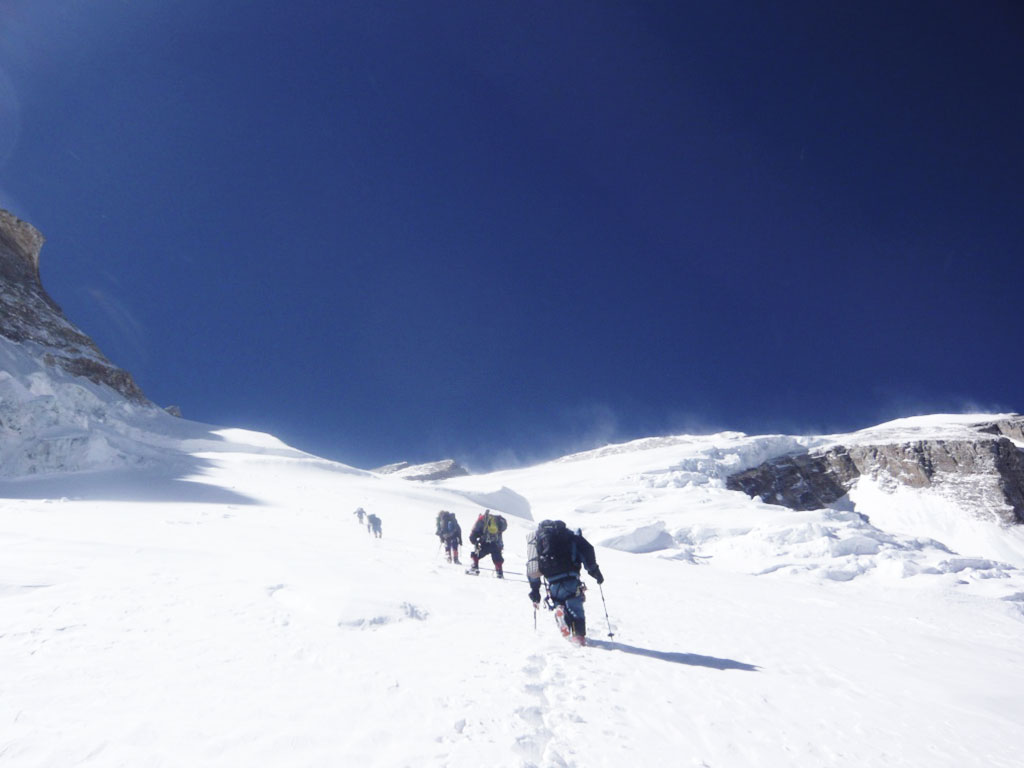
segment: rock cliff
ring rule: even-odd
[[[16,343],[37,346],[36,354],[44,363],[111,388],[134,402],[148,402],[130,374],[114,365],[103,355],[92,340],[67,320],[61,309],[42,287],[39,271],[39,256],[44,240],[40,232],[31,225],[0,209],[0,335]]]
[[[779,457],[727,478],[727,487],[764,501],[798,510],[809,510],[827,507],[842,499],[861,478],[868,478],[889,489],[902,485],[917,488],[929,488],[962,503],[964,508],[979,516],[992,515],[1004,524],[1024,524],[1024,451],[1020,445],[1024,440],[1024,417],[1015,416],[1007,419],[970,424],[968,433],[949,439],[939,437],[899,441],[880,439],[873,443],[870,435],[862,435],[846,444],[832,444],[802,453]]]

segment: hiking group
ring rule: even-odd
[[[542,603],[541,586],[545,586],[546,594],[542,601],[554,614],[555,621],[562,635],[578,645],[585,645],[586,627],[585,609],[586,587],[579,576],[583,568],[600,585],[605,581],[597,562],[594,548],[583,536],[581,530],[571,531],[562,520],[543,520],[528,537],[526,574],[530,587],[529,597],[536,612]],[[472,563],[466,570],[467,574],[480,575],[480,559],[490,555],[496,578],[504,579],[503,534],[508,524],[503,516],[488,509],[479,515],[470,532],[469,539],[474,548],[470,554]],[[459,548],[463,543],[462,531],[455,514],[442,509],[435,518],[435,530],[449,563],[460,564]],[[361,525],[366,520],[367,531],[376,538],[382,537],[380,518],[360,507],[353,513]]]
[[[382,538],[382,523],[379,517],[372,513],[367,513],[361,506],[352,514],[356,515],[359,523],[363,524],[365,516],[367,532],[376,538]]]
[[[552,611],[559,631],[573,643],[585,645],[586,620],[584,607],[586,588],[579,576],[582,568],[599,584],[603,584],[604,578],[597,563],[594,547],[584,538],[580,530],[572,531],[560,520],[544,520],[528,538],[526,575],[530,585],[529,596],[535,610],[539,609],[542,600],[540,591],[542,584],[546,587],[545,605]],[[490,554],[496,578],[504,578],[502,534],[508,526],[503,516],[486,510],[477,519],[468,538],[475,548],[470,555],[473,564],[466,571],[470,574],[480,574],[480,559]],[[445,549],[448,562],[459,563],[458,546],[462,544],[461,529],[453,512],[442,510],[436,518],[436,533]]]

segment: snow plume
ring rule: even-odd
[[[458,459],[476,474],[532,466],[548,461],[556,457],[604,446],[620,438],[620,422],[613,408],[604,404],[592,403],[559,410],[547,417],[518,427],[505,436],[506,442],[501,442],[499,438],[477,446],[468,457]],[[530,436],[527,445],[523,441],[523,434]],[[518,447],[508,447],[510,442],[516,443]]]
[[[107,318],[111,327],[115,330],[127,346],[131,348],[137,357],[144,359],[148,353],[144,326],[124,303],[102,289],[95,287],[91,287],[84,289],[95,304]]]
[[[0,66],[0,170],[2,170],[14,152],[18,142],[21,124],[21,116],[20,103],[13,83],[5,70]],[[4,200],[0,198],[0,204]]]
[[[558,426],[549,432],[536,435],[539,439],[536,444],[547,446],[547,458],[580,452],[609,444],[619,439],[620,421],[613,407],[600,403],[591,403],[563,410],[557,416],[553,423]]]
[[[910,418],[927,417],[936,414],[953,414],[979,416],[987,414],[1003,414],[1013,412],[1015,408],[1005,403],[983,403],[970,396],[954,393],[950,393],[943,397],[912,392],[904,388],[897,391],[887,387],[879,386],[878,393],[881,403],[876,412],[876,421],[880,423]]]

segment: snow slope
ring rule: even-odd
[[[913,515],[898,533],[877,522],[886,510],[899,517],[908,500],[891,496],[857,500],[852,507],[796,513],[723,489],[727,473],[824,438],[748,437],[737,434],[653,439],[582,454],[536,467],[427,485],[375,475],[294,451],[271,437],[170,421],[172,432],[113,431],[168,458],[74,474],[0,479],[0,766],[618,766],[635,763],[689,766],[1018,766],[1024,713],[1024,583],[1019,570],[1024,545],[1016,531],[986,529],[970,551],[914,532]],[[579,650],[559,638],[546,611],[535,618],[521,578],[526,533],[545,516],[578,524],[598,547],[610,626],[593,583],[587,601],[591,645]],[[433,530],[437,509],[452,509],[466,532],[484,505],[509,506],[505,580],[470,576],[442,560]],[[383,518],[383,539],[372,539],[351,514],[359,505]],[[929,499],[917,495],[921,516],[927,518]]]

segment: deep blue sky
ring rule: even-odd
[[[974,408],[1023,410],[1024,370],[1024,11],[1018,1],[823,2],[368,1],[256,0],[0,0],[0,203],[44,231],[43,283],[71,317],[160,404],[179,404],[189,419],[268,430],[299,447],[360,466],[455,456],[478,468],[534,460],[615,439],[715,428],[799,432],[855,429],[908,413]]]

